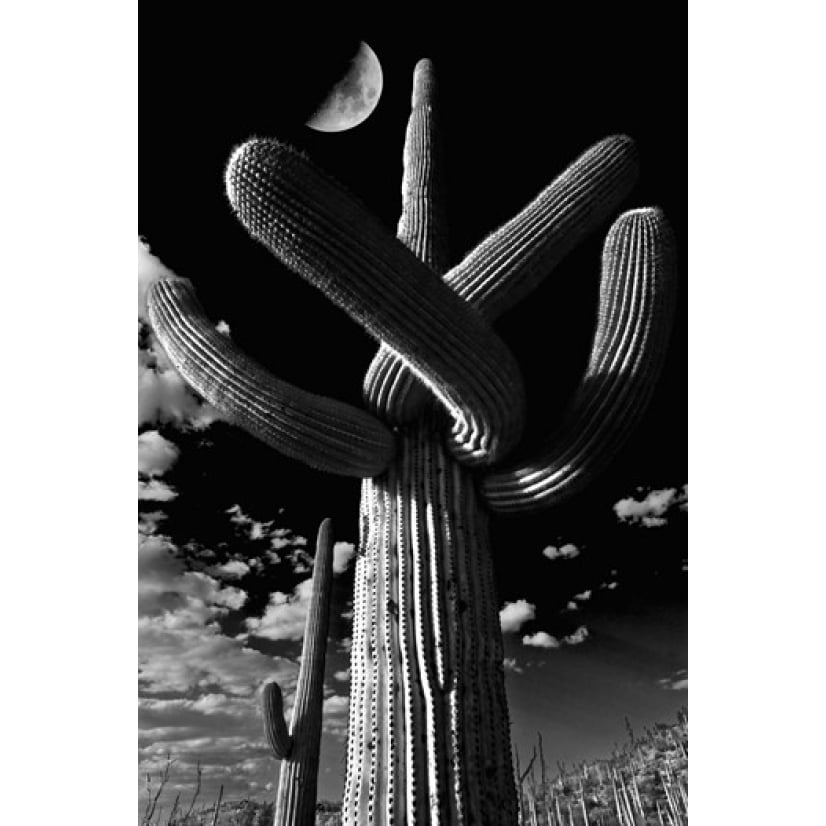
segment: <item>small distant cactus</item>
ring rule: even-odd
[[[516,824],[517,806],[504,679],[502,642],[488,531],[488,511],[510,513],[551,506],[585,486],[621,446],[647,404],[665,352],[675,298],[675,249],[670,229],[661,209],[636,209],[621,215],[609,230],[603,253],[598,322],[587,372],[560,425],[537,456],[505,464],[522,437],[525,397],[519,367],[489,322],[527,295],[585,235],[601,226],[629,193],[637,177],[637,149],[627,136],[611,136],[593,145],[524,209],[451,269],[449,265],[434,76],[429,60],[415,68],[411,114],[405,139],[402,214],[396,239],[358,200],[301,154],[276,140],[253,139],[234,151],[225,175],[232,207],[251,235],[348,313],[380,342],[365,378],[366,411],[306,393],[271,376],[213,329],[184,278],[158,281],[149,292],[149,319],[173,363],[190,383],[229,418],[277,449],[322,470],[362,477],[360,548],[356,567],[347,766],[342,815],[344,824]],[[292,761],[298,747],[277,724],[279,699],[271,689],[272,744]]]
[[[267,738],[275,757],[282,761],[274,817],[274,826],[313,826],[315,819],[317,781],[322,724],[323,686],[332,581],[333,541],[331,521],[326,518],[319,527],[308,614],[306,622],[300,669],[292,715],[292,721],[289,731],[284,720],[282,694],[278,683],[270,682],[265,685],[262,694],[262,707]]]

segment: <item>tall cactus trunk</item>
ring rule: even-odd
[[[275,683],[267,684],[264,695],[264,713],[268,739],[275,754],[282,762],[274,813],[274,826],[312,826],[315,822],[315,814],[322,717],[324,670],[332,584],[333,540],[331,520],[326,518],[319,527],[309,609],[305,629],[301,663],[290,730],[288,734],[281,710],[281,691]]]
[[[636,150],[630,138],[612,135],[590,148],[519,213],[448,272],[433,71],[427,60],[415,69],[411,116],[405,141],[402,215],[396,239],[357,199],[298,152],[276,140],[252,139],[234,151],[226,170],[227,195],[236,214],[252,236],[344,310],[381,343],[364,381],[367,412],[299,389],[271,376],[214,328],[185,280],[169,276],[154,284],[147,295],[150,320],[175,368],[233,422],[282,452],[323,470],[364,478],[361,507],[361,546],[356,574],[348,762],[343,809],[344,824],[507,825],[517,823],[517,794],[512,768],[501,641],[485,507],[504,514],[551,507],[581,489],[610,461],[643,411],[664,357],[675,298],[676,262],[674,239],[661,209],[634,209],[614,221],[604,247],[599,316],[587,372],[559,425],[538,454],[502,465],[519,443],[524,422],[524,390],[517,362],[488,322],[526,296],[584,236],[602,224],[628,194],[637,174]],[[304,736],[287,739],[282,721],[269,732],[277,756],[289,755],[283,788],[315,798],[315,773],[292,765]],[[265,698],[277,722],[280,697],[272,691]]]
[[[361,504],[361,537],[354,596],[355,615],[351,661],[350,719],[346,782],[342,812],[344,824],[516,824],[517,812],[503,666],[503,652],[486,515],[478,499],[473,477],[444,450],[444,431],[430,415],[403,434],[397,458],[386,473],[363,481]]]

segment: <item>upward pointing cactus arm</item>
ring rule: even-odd
[[[566,411],[561,426],[548,436],[538,455],[491,470],[482,482],[482,492],[491,510],[510,514],[553,506],[581,489],[606,467],[630,435],[650,400],[666,351],[676,300],[676,257],[673,235],[662,210],[650,208],[625,212],[610,229],[604,246],[598,322],[587,370]],[[491,321],[526,297],[581,240],[598,228],[630,193],[640,173],[636,146],[627,135],[612,135],[592,145],[515,217],[501,227],[443,276],[445,283]],[[436,87],[430,60],[416,65],[411,114],[405,141],[400,239],[439,272],[446,270],[443,196],[439,189],[442,158],[435,115]],[[403,424],[414,420],[428,402],[430,395],[392,348],[382,345],[365,374],[365,401],[383,420]]]
[[[647,406],[664,360],[674,312],[677,282],[675,240],[664,214],[657,207],[627,211],[612,226],[604,243],[598,319],[587,370],[557,430],[550,435],[539,455],[488,473],[481,489],[491,509],[503,513],[516,513],[554,505],[586,486],[609,462],[626,441]]]
[[[611,136],[588,150],[529,205],[444,276],[447,260],[432,69],[427,62],[417,65],[406,143],[402,214],[396,239],[348,192],[299,153],[274,140],[251,140],[233,152],[225,178],[233,209],[252,236],[361,324],[381,345],[367,378],[367,404],[377,415],[308,394],[270,376],[213,329],[184,279],[157,282],[148,293],[152,324],[176,367],[217,407],[272,446],[315,467],[370,478],[362,484],[362,545],[368,552],[357,565],[350,730],[345,806],[352,822],[394,822],[395,812],[408,811],[411,821],[437,815],[446,822],[514,823],[516,801],[511,772],[501,645],[483,495],[490,509],[511,513],[550,505],[583,486],[612,457],[647,403],[663,359],[674,302],[674,246],[665,217],[656,209],[634,210],[620,217],[606,237],[598,324],[588,368],[561,426],[536,458],[501,465],[519,441],[525,414],[522,381],[512,354],[490,327],[490,320],[525,296],[585,234],[609,217],[636,178],[636,154],[630,138]],[[270,742],[290,768],[281,785],[290,811],[297,812],[301,775],[313,764],[300,760],[302,745],[314,742],[280,720],[280,692],[265,693],[272,724]],[[429,415],[395,435],[381,422],[398,423],[428,403],[435,399],[453,419],[451,433]],[[456,692],[442,695],[434,689],[451,672]],[[396,712],[396,685],[404,687],[403,714]]]
[[[494,232],[445,275],[444,280],[450,287],[491,321],[518,303],[540,284],[578,243],[598,228],[628,195],[636,182],[639,170],[636,147],[629,137],[615,134],[600,141],[589,148],[543,190],[520,213]],[[414,420],[427,402],[428,394],[421,384],[412,381],[403,361],[388,348],[381,348],[372,361],[365,378],[365,395],[369,409],[376,411],[383,420],[402,424]],[[406,173],[416,155],[409,145],[414,138],[420,151],[430,151],[433,141],[424,141],[417,132],[408,132],[408,145],[405,152]],[[422,164],[432,175],[438,166],[434,163]],[[404,204],[410,200],[403,189]]]
[[[439,130],[437,88],[431,61],[424,58],[418,62],[414,70],[411,112],[407,125],[403,155],[402,209],[396,237],[438,276],[448,270],[449,252],[444,185],[443,157]],[[404,360],[386,342],[382,342],[367,372],[363,384],[365,405],[384,421],[401,424],[413,422],[432,397],[426,387],[407,366]]]

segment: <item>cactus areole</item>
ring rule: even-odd
[[[648,402],[666,347],[675,297],[674,243],[666,219],[658,208],[636,209],[618,216],[604,243],[598,319],[587,371],[562,420],[535,457],[507,462],[521,435],[525,410],[521,373],[507,347],[489,323],[528,294],[580,240],[610,219],[637,179],[637,153],[630,137],[610,136],[585,151],[518,214],[453,267],[448,260],[435,82],[430,61],[422,60],[415,68],[411,114],[405,139],[401,218],[396,239],[353,196],[299,153],[275,140],[253,139],[234,151],[227,167],[226,186],[234,210],[252,236],[344,310],[378,340],[379,348],[365,378],[365,410],[310,394],[271,376],[213,329],[184,278],[157,281],[149,293],[150,318],[157,335],[182,376],[226,416],[277,449],[322,470],[361,478],[360,547],[355,577],[350,712],[342,822],[352,824],[517,824],[517,809],[496,590],[488,534],[488,513],[516,513],[551,506],[585,486],[616,453]]]

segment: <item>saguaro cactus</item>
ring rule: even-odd
[[[275,757],[282,761],[274,818],[274,826],[310,826],[314,825],[322,716],[324,668],[329,621],[333,556],[333,539],[331,521],[325,518],[318,533],[309,608],[305,629],[301,661],[290,730],[284,721],[281,689],[276,682],[266,683],[262,693],[262,706],[267,737]]]
[[[635,184],[637,152],[628,136],[611,136],[592,146],[517,215],[449,269],[434,77],[428,60],[416,65],[410,121],[405,141],[402,214],[396,239],[351,195],[299,153],[274,140],[251,140],[233,152],[225,175],[233,209],[252,236],[341,307],[380,342],[364,383],[368,413],[309,395],[268,376],[214,329],[196,306],[190,285],[177,278],[157,283],[149,294],[150,318],[173,363],[207,399],[255,435],[316,467],[362,477],[360,548],[355,579],[349,734],[343,816],[347,824],[515,824],[517,816],[496,591],[487,529],[488,511],[512,512],[550,506],[585,485],[619,447],[644,408],[661,364],[674,303],[674,247],[665,217],[657,208],[633,210],[619,217],[609,231],[603,254],[599,314],[589,367],[561,425],[536,458],[504,464],[520,439],[526,405],[518,367],[504,342],[492,331],[489,321],[527,295],[582,238],[606,221]]]

